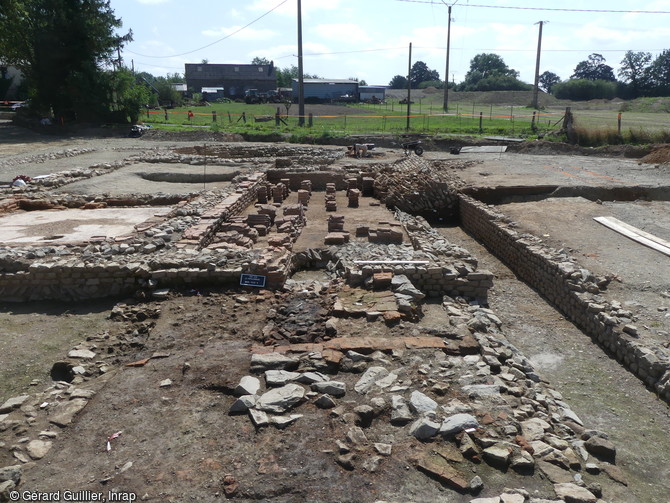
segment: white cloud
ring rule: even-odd
[[[155,5],[159,4],[166,3],[170,2],[170,0],[137,0],[138,3],[149,5]]]
[[[201,33],[205,36],[213,38],[223,38],[221,37],[232,35],[232,37],[238,40],[257,41],[272,39],[276,34],[273,30],[265,29],[258,30],[251,27],[245,28],[238,32],[243,27],[239,26],[233,26],[231,27],[223,27],[216,29],[203,30]]]
[[[358,43],[365,43],[372,40],[367,30],[356,24],[350,23],[335,23],[331,24],[319,24],[309,31],[324,39],[341,42]]]
[[[301,3],[302,14],[303,18],[313,12],[320,10],[334,10],[340,8],[341,0],[330,0],[326,1],[320,0],[303,0]],[[266,12],[276,7],[282,2],[279,0],[256,0],[248,6],[248,9],[255,12]],[[295,0],[288,0],[272,12],[297,18],[297,6]]]

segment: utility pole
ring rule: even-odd
[[[450,51],[450,31],[451,19],[452,5],[448,5],[448,20],[447,43],[446,61],[445,78],[444,94],[443,103],[443,108],[445,112],[448,112],[448,77],[449,73]],[[455,5],[455,1],[453,5]]]
[[[409,61],[408,66],[407,89],[407,113],[406,130],[409,131],[410,127],[410,116],[411,104],[410,106],[411,100],[410,101],[411,93],[411,77],[412,55],[411,57],[412,51],[412,44],[410,41],[409,46]]]
[[[302,34],[301,2],[301,0],[297,0],[298,14],[297,22],[298,24],[298,105],[299,103],[298,112],[299,117],[298,122],[298,126],[304,126],[305,116],[304,89],[303,67]]]
[[[549,21],[540,21],[534,24],[539,24],[538,44],[537,49],[536,64],[534,84],[533,92],[533,96],[531,106],[537,109],[538,107],[539,78],[540,64],[541,48],[542,34],[543,24]]]

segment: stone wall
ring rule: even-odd
[[[191,244],[201,248],[208,246],[211,242],[214,236],[220,229],[223,223],[227,222],[230,217],[239,214],[246,208],[256,203],[258,189],[266,180],[266,174],[258,172],[249,176],[247,180],[241,182],[237,187],[236,191],[206,211],[201,214],[201,220],[199,224],[187,230],[184,234],[183,240],[184,244]]]
[[[666,401],[670,402],[670,352],[665,348],[638,340],[628,323],[633,314],[624,310],[618,302],[605,300],[601,293],[609,282],[609,278],[597,277],[579,266],[574,259],[565,253],[546,246],[537,237],[516,231],[505,216],[491,207],[462,194],[460,200],[460,217],[463,228],[481,242],[495,255],[504,262],[522,279],[541,294],[570,320],[661,396]]]
[[[344,173],[321,171],[316,172],[302,171],[293,172],[286,170],[271,169],[267,171],[268,181],[274,183],[278,183],[283,179],[289,179],[289,189],[296,192],[301,186],[302,180],[310,180],[312,184],[312,189],[318,191],[326,191],[326,183],[336,183],[336,190],[345,190],[347,187],[346,179],[348,174]]]
[[[0,300],[18,302],[49,299],[75,301],[129,294],[143,288],[182,288],[192,286],[217,286],[239,282],[241,273],[263,274],[268,276],[268,286],[280,286],[286,279],[288,272],[288,250],[281,248],[261,250],[219,249],[215,250],[203,249],[226,220],[254,203],[258,186],[265,182],[265,173],[256,173],[240,183],[235,191],[219,201],[207,202],[203,207],[197,202],[184,202],[176,207],[174,214],[190,214],[192,210],[200,214],[199,220],[188,217],[176,218],[175,233],[185,221],[195,223],[186,228],[177,243],[157,245],[158,237],[151,228],[144,230],[145,238],[135,243],[89,245],[85,247],[32,247],[29,251],[8,248],[0,255]]]

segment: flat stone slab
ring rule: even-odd
[[[69,358],[86,359],[91,359],[95,358],[96,354],[95,352],[88,350],[84,349],[81,349],[77,350],[73,350],[69,351],[68,356]]]
[[[88,399],[77,398],[61,404],[56,408],[54,410],[49,418],[50,422],[62,427],[68,426],[72,421],[77,413],[78,413],[85,407],[88,402]]]
[[[264,411],[281,414],[300,402],[304,398],[305,390],[302,386],[292,383],[281,387],[273,389],[261,395],[256,404],[256,408]]]
[[[30,395],[23,395],[15,397],[6,400],[0,407],[0,414],[8,413],[17,408],[21,407],[30,397]]]
[[[9,216],[0,217],[0,243],[47,243],[54,244],[83,242],[99,236],[112,237],[133,233],[136,225],[140,224],[153,217],[166,215],[173,209],[169,207],[150,207],[148,208],[106,208],[85,210],[81,209],[67,209],[59,211],[40,210],[21,213],[14,213]]]

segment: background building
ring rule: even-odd
[[[185,79],[189,92],[201,93],[203,88],[223,88],[225,97],[232,98],[243,98],[246,90],[256,89],[262,93],[277,89],[276,71],[273,63],[266,65],[242,64],[210,64],[200,63],[198,64],[185,64]]]
[[[324,102],[333,101],[358,101],[358,82],[352,80],[334,79],[304,79],[304,97],[306,101],[311,100]],[[293,95],[294,102],[298,97],[298,79],[293,79],[292,84]]]

